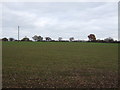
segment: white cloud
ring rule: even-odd
[[[45,26],[51,25],[55,25],[56,24],[56,20],[54,18],[42,17],[40,18],[38,18],[33,24],[38,28],[47,27]]]

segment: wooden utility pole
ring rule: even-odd
[[[19,25],[18,27],[18,42],[19,40]]]

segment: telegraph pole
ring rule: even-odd
[[[18,27],[18,42],[19,40],[19,25]]]

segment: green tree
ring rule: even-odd
[[[2,41],[8,41],[8,39],[6,38],[2,38]]]
[[[9,38],[9,41],[14,41],[16,39],[12,38]]]
[[[21,41],[30,41],[28,37],[27,39],[26,35]]]

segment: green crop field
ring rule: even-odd
[[[3,79],[2,84],[3,84],[3,88],[115,88],[117,87],[118,75],[118,44],[116,43],[96,43],[66,42],[3,42],[2,45],[2,71],[3,69],[2,74]]]

